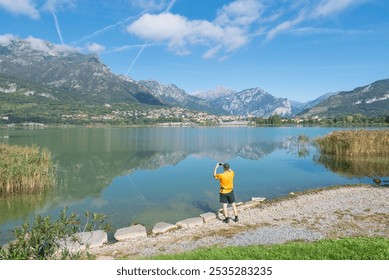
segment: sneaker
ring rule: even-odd
[[[222,221],[225,223],[229,223],[229,218],[226,218]]]
[[[235,222],[239,222],[239,220],[238,216],[235,216],[234,221]]]

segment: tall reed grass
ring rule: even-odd
[[[26,146],[17,146],[0,143],[0,195],[5,195],[19,193],[33,193],[38,192],[53,186],[55,182],[55,167],[51,159],[51,153],[46,149],[41,149],[35,146],[30,147]]]
[[[323,154],[339,156],[389,156],[389,129],[383,130],[356,130],[338,131],[334,131],[323,137],[316,139],[316,143]]]

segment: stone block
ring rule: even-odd
[[[206,212],[208,213],[204,213],[199,216],[203,219],[203,221],[204,223],[216,219],[216,214],[211,212]]]
[[[176,225],[181,228],[187,229],[192,228],[203,225],[203,218],[199,217],[194,217],[196,218],[190,218],[177,222]]]
[[[251,201],[261,202],[267,199],[264,197],[253,197],[252,196]]]
[[[71,253],[75,253],[79,251],[86,250],[84,249],[91,248],[100,247],[104,244],[108,242],[108,237],[106,232],[102,230],[98,230],[96,231],[88,232],[84,232],[78,233],[74,235],[74,238],[69,238],[65,240],[60,241],[60,251],[67,250]]]
[[[146,228],[142,225],[135,225],[128,227],[119,229],[115,232],[114,237],[117,241],[121,241],[125,240],[130,239],[141,237],[147,237],[147,235]]]
[[[161,234],[174,229],[177,227],[176,225],[163,222],[159,222],[155,224],[152,230],[152,234]]]

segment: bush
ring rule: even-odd
[[[52,221],[50,216],[44,217],[40,216],[36,216],[31,228],[27,222],[14,230],[16,240],[7,244],[0,249],[0,260],[38,260],[61,259],[75,259],[80,258],[80,253],[72,253],[68,250],[60,247],[61,241],[68,240],[77,241],[74,234],[84,231],[91,231],[96,229],[105,227],[105,231],[109,229],[109,224],[104,224],[105,216],[102,214],[85,212],[86,222],[83,228],[81,228],[81,221],[77,215],[73,213],[68,216],[66,207],[61,212],[58,220]]]

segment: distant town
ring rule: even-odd
[[[269,117],[247,116],[218,115],[190,110],[185,108],[177,107],[160,107],[154,108],[148,107],[138,108],[118,107],[115,105],[103,104],[104,112],[97,110],[82,111],[71,114],[62,114],[58,116],[56,121],[45,123],[30,121],[16,123],[8,116],[0,116],[0,125],[8,127],[22,126],[33,127],[40,127],[56,125],[147,125],[167,127],[168,126],[244,126],[267,125],[310,124],[327,125],[372,124],[387,124],[389,121],[389,117],[366,117],[359,114],[351,116],[346,116],[335,119],[322,119],[317,116],[300,118],[301,117],[294,117],[288,118],[277,115],[273,115]]]

